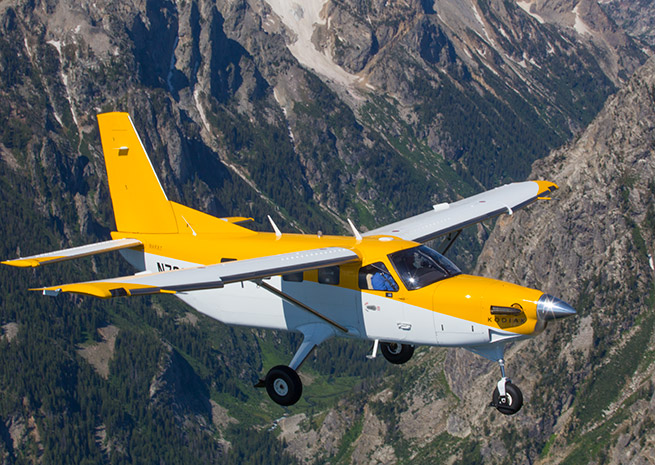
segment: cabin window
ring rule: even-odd
[[[330,266],[332,267],[318,268],[318,282],[324,284],[338,285],[340,281],[340,270],[339,266]]]
[[[282,275],[282,279],[285,281],[290,282],[302,282],[304,278],[304,274],[301,270],[300,272],[289,273]]]
[[[228,262],[235,261],[238,259],[232,258],[221,258],[220,262],[223,263]]]
[[[399,288],[396,282],[391,275],[383,262],[378,262],[362,267],[359,272],[359,287],[362,289],[397,292]]]

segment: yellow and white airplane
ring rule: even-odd
[[[97,115],[117,229],[108,241],[2,262],[11,266],[30,267],[116,250],[140,272],[132,276],[38,288],[49,297],[68,292],[107,298],[153,294],[173,294],[198,311],[227,324],[301,332],[304,338],[288,366],[274,366],[256,387],[265,387],[271,398],[280,405],[293,405],[302,395],[302,384],[296,371],[316,346],[335,335],[374,341],[372,359],[379,349],[389,362],[399,364],[409,361],[416,345],[463,347],[500,364],[502,376],[494,391],[491,404],[504,414],[515,414],[523,404],[522,393],[504,374],[504,349],[507,343],[542,333],[548,321],[577,313],[569,304],[539,291],[500,281],[464,274],[443,255],[463,228],[504,213],[510,214],[557,189],[557,185],[542,180],[509,184],[456,202],[439,204],[429,211],[362,234],[351,224],[353,237],[282,233],[269,217],[274,233],[255,232],[238,225],[249,219],[240,217],[218,218],[168,200],[128,113],[107,113]],[[442,254],[421,243],[443,236]]]

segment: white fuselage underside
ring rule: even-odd
[[[450,346],[476,346],[517,338],[521,335],[454,317],[363,290],[362,291],[308,281],[298,282],[284,281],[279,275],[265,280],[270,285],[299,301],[333,321],[348,329],[347,335],[337,330],[336,335],[365,339],[425,345]],[[322,320],[303,309],[282,299],[255,283],[247,282],[227,284],[223,288],[176,293],[177,297],[198,311],[225,324],[301,332],[301,328],[317,323],[326,324]],[[196,264],[127,249],[120,252],[130,263],[141,271],[157,271],[200,266]]]

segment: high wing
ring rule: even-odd
[[[446,203],[435,205],[432,210],[367,232],[362,236],[383,235],[395,236],[402,239],[420,242],[424,242],[442,236],[504,213],[512,214],[516,210],[527,205],[558,188],[554,183],[543,181],[528,181],[505,185],[452,203]]]
[[[263,278],[281,274],[304,271],[359,261],[360,257],[353,251],[339,247],[327,247],[242,260],[157,273],[140,274],[118,278],[62,285],[36,289],[47,295],[57,295],[61,292],[66,292],[90,295],[102,298],[163,293],[171,293],[218,288],[230,283]]]
[[[142,242],[136,239],[117,239],[97,243],[40,254],[12,260],[2,261],[2,264],[19,267],[37,267],[44,264],[53,263],[88,256],[111,251],[141,246]]]

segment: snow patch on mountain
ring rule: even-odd
[[[288,49],[302,65],[320,74],[326,78],[347,86],[351,85],[357,81],[358,77],[349,73],[335,63],[329,55],[325,52],[317,50],[311,39],[316,25],[325,25],[327,21],[322,12],[328,0],[305,0],[300,3],[290,0],[264,0],[280,18],[288,30],[296,36],[296,40],[288,45]]]
[[[532,2],[524,1],[517,1],[516,4],[527,13],[534,18],[541,24],[543,24],[546,22],[542,17],[535,13],[531,11],[531,8]]]
[[[574,28],[578,34],[583,35],[592,35],[592,31],[582,19],[580,16],[578,9],[579,9],[579,4],[572,10],[575,15],[575,19]]]
[[[60,75],[63,84],[66,91],[66,97],[69,103],[71,113],[76,126],[79,128],[79,124],[73,103],[71,92],[69,87],[68,76],[64,71],[61,48],[61,41],[52,39],[46,42],[55,47],[58,53],[61,66]],[[64,126],[60,115],[54,109],[54,115],[57,120],[62,127]]]

